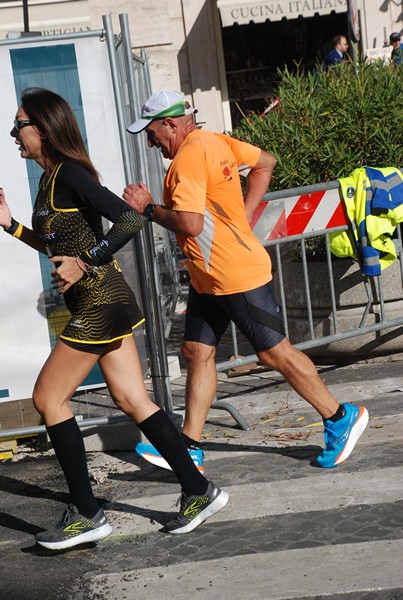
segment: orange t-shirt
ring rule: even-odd
[[[199,213],[205,216],[203,230],[197,237],[186,237],[177,233],[177,240],[187,259],[187,266],[193,287],[200,293],[222,295],[243,292],[259,287],[272,279],[270,256],[252,232],[246,217],[238,167],[242,165],[254,166],[259,158],[261,149],[223,134],[199,130],[195,130],[188,135],[173,159],[165,178],[163,199],[166,206],[174,210]]]

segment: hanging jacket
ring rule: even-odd
[[[363,274],[367,276],[375,276],[380,274],[383,269],[391,265],[397,257],[397,251],[393,237],[397,224],[403,222],[403,174],[399,169],[392,167],[382,168],[362,167],[354,170],[349,177],[339,179],[340,189],[349,221],[350,227],[349,231],[333,233],[329,235],[330,247],[333,254],[340,257],[345,257],[349,256],[358,258]]]

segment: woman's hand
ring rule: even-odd
[[[64,293],[78,281],[83,277],[87,270],[83,262],[78,257],[62,256],[50,257],[50,260],[54,263],[58,263],[57,268],[51,273],[53,277],[51,281],[53,287],[59,295]]]
[[[11,213],[6,201],[3,188],[0,188],[0,224],[6,231],[11,225]]]

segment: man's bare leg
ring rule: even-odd
[[[257,354],[258,358],[264,365],[269,366],[279,372],[296,392],[316,409],[323,419],[327,419],[334,415],[338,409],[340,405],[328,389],[319,376],[313,362],[303,353],[291,345],[288,339],[284,339],[278,345],[271,349]]]
[[[325,439],[325,448],[316,458],[317,464],[324,468],[333,468],[344,462],[350,455],[360,437],[367,426],[369,417],[368,412],[364,406],[353,406],[349,404],[340,405],[320,378],[312,361],[305,355],[290,344],[289,340],[285,339],[272,349],[258,354],[259,360],[281,373],[295,391],[315,408],[324,420]]]
[[[186,408],[184,424],[182,430],[184,434],[193,440],[200,441],[208,412],[216,394],[217,384],[217,374],[215,360],[216,348],[197,342],[185,341],[182,346],[182,353],[187,365],[186,397],[185,395]]]

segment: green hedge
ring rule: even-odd
[[[403,167],[403,69],[380,61],[369,63],[362,60],[356,64],[346,63],[327,70],[319,70],[314,73],[306,73],[299,69],[294,73],[287,69],[278,72],[279,82],[277,93],[280,99],[279,106],[264,117],[254,113],[244,116],[238,127],[231,133],[234,137],[248,141],[272,153],[278,161],[270,187],[271,191],[330,181],[349,175],[355,168],[366,165],[377,167],[394,166]]]

